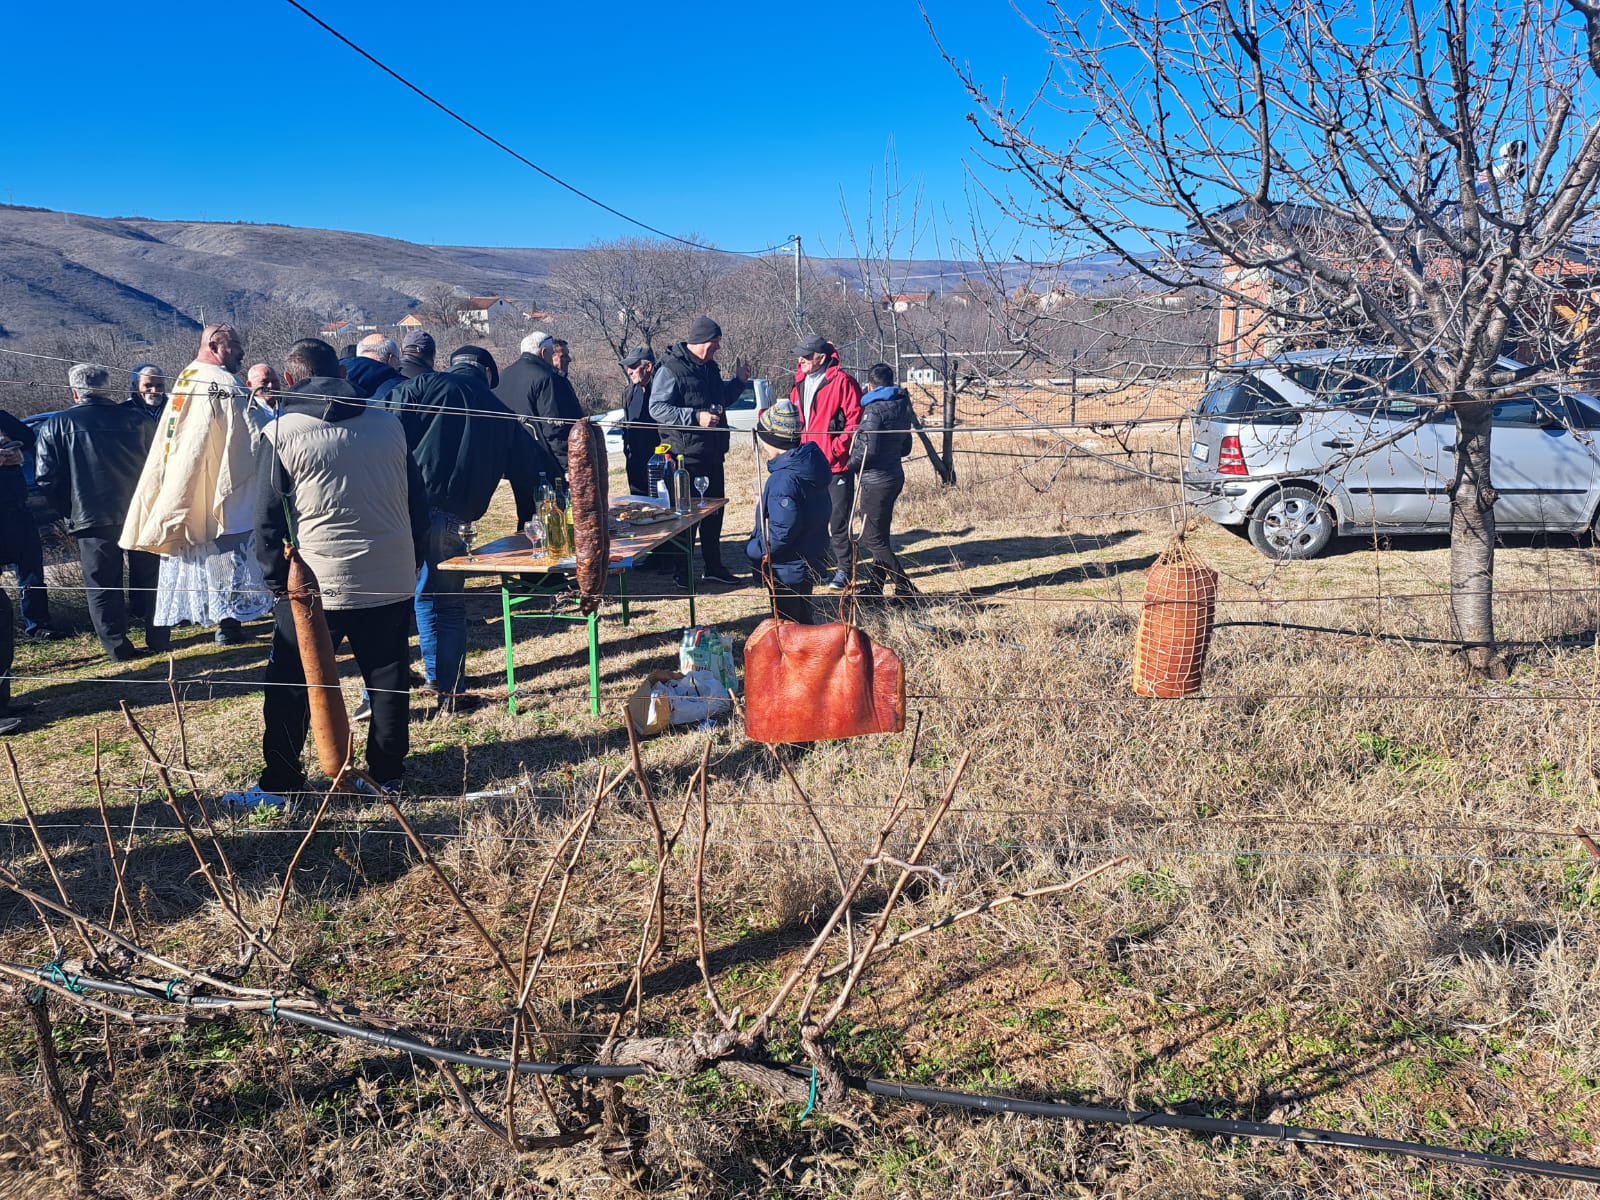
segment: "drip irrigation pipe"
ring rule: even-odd
[[[874,1096],[907,1102],[954,1107],[990,1114],[1008,1114],[1096,1124],[1138,1126],[1395,1155],[1475,1168],[1600,1184],[1600,1168],[1547,1160],[1529,1159],[1330,1130],[1258,1122],[1040,1101],[901,1084],[847,1075],[846,1086]],[[274,1003],[270,1010],[271,1018],[291,1021],[333,1035],[357,1039],[387,1049],[462,1066],[505,1072],[514,1068],[510,1060],[455,1051]],[[187,1007],[233,1009],[237,1003],[225,997],[172,995],[133,984],[63,975],[59,964],[37,967],[5,965],[77,992],[94,990],[161,1003],[180,1003]],[[621,1079],[650,1073],[651,1068],[634,1064],[624,1065],[517,1061],[514,1065],[519,1074],[584,1078]]]

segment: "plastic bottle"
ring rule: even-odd
[[[669,460],[670,445],[661,444],[656,447],[655,452],[647,462],[647,472],[649,497],[652,501],[664,507],[670,507],[670,500],[662,485]]]

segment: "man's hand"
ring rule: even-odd
[[[742,384],[749,381],[751,375],[749,364],[742,356],[736,359],[735,372],[738,381]]]
[[[8,446],[0,449],[0,467],[16,467],[21,465],[23,461],[23,455],[20,449]]]
[[[697,412],[697,422],[700,427],[705,428],[710,428],[717,424],[719,419],[717,415],[709,410],[702,409]]]

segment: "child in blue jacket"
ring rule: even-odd
[[[816,623],[810,598],[815,579],[822,577],[829,552],[828,523],[833,508],[828,489],[832,474],[825,458],[815,445],[800,442],[803,426],[799,410],[791,401],[779,401],[760,415],[756,432],[759,446],[766,459],[768,470],[747,555],[760,577],[770,576],[778,616],[804,624]]]

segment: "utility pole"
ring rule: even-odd
[[[796,322],[797,333],[804,335],[807,328],[802,287],[802,251],[800,235],[792,235],[794,250],[794,279]]]
[[[951,378],[951,370],[947,344],[947,332],[941,328],[940,336],[941,348],[941,372],[943,383],[943,428],[942,447],[945,466],[944,481],[947,486],[956,484],[956,474],[953,455],[954,446],[953,431],[956,414],[956,394]]]

